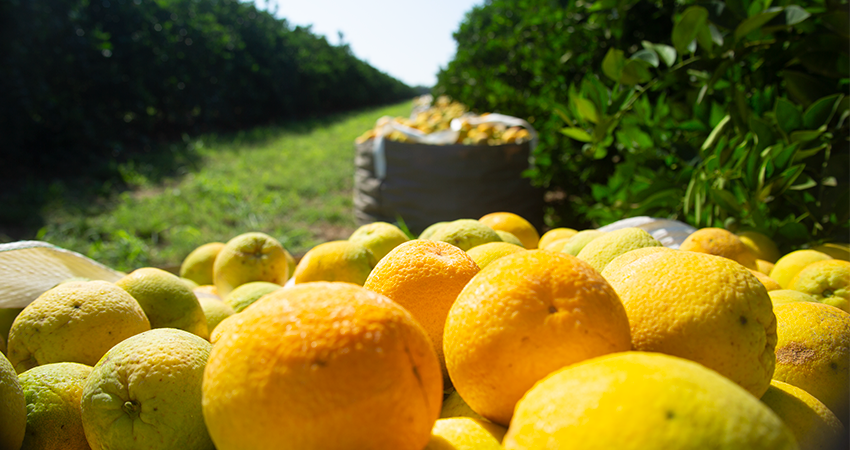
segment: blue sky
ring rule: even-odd
[[[255,5],[273,12],[277,8],[277,17],[286,18],[292,25],[312,25],[314,34],[323,35],[333,44],[339,44],[338,31],[343,33],[345,42],[349,44],[354,54],[371,65],[412,86],[419,85],[432,86],[436,81],[436,75],[441,67],[445,67],[455,54],[456,46],[451,34],[457,30],[466,13],[475,6],[483,4],[485,0],[432,0],[428,1],[382,0],[256,0]]]

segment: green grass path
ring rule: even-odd
[[[265,127],[227,136],[206,135],[195,138],[191,143],[195,160],[180,168],[183,175],[153,182],[144,176],[145,171],[132,165],[122,167],[123,179],[131,184],[131,189],[85,209],[55,202],[44,210],[45,225],[39,232],[37,238],[86,255],[113,268],[126,271],[145,266],[176,267],[191,250],[202,244],[215,241],[225,242],[236,235],[250,231],[261,231],[275,237],[292,253],[298,255],[321,242],[347,238],[356,227],[352,206],[354,139],[372,126],[380,116],[408,116],[412,103],[404,102],[396,105],[337,116],[318,122],[301,122],[279,127]]]

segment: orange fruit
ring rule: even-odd
[[[433,426],[440,414],[443,384],[438,360],[425,331],[408,311],[386,297],[350,283],[315,282],[298,285],[268,294],[248,308],[222,322],[228,324],[213,347],[204,375],[203,390],[203,415],[217,450],[268,449],[379,449],[420,450],[428,443]]]
[[[433,427],[431,439],[424,450],[502,450],[501,441],[507,430],[503,427],[485,420],[465,417],[439,418]]]
[[[681,450],[725,449],[767,450],[798,450],[793,434],[769,408],[736,384],[702,365],[680,358],[657,353],[635,352],[622,352],[595,358],[557,370],[531,388],[520,401],[503,443],[505,450],[560,449],[608,450],[676,449]]]
[[[765,287],[767,291],[779,290],[783,288],[779,284],[779,283],[774,280],[767,275],[759,271],[755,270],[749,269],[752,274],[756,276],[756,277]]]
[[[728,258],[702,253],[677,250],[671,250],[648,254],[614,270],[605,272],[605,276],[620,296],[629,318],[633,350],[664,353],[695,361],[726,376],[758,397],[768,388],[775,362],[776,324],[773,314],[773,305],[765,288],[749,270]]]
[[[579,232],[574,229],[563,227],[558,228],[554,228],[546,232],[541,236],[537,246],[537,248],[544,249],[551,243],[558,240],[563,239],[567,239]]]
[[[361,226],[357,229],[349,236],[348,240],[352,242],[356,242],[362,245],[371,251],[377,260],[381,259],[395,247],[409,240],[408,236],[398,227],[392,224],[385,222],[375,222]]]
[[[768,292],[775,309],[776,306],[786,303],[808,301],[806,302],[817,302],[817,299],[810,295],[797,291],[789,289],[776,289]]]
[[[506,242],[491,242],[474,247],[467,251],[467,253],[479,267],[482,269],[497,259],[507,255],[523,251],[525,251],[524,247]]]
[[[814,247],[811,249],[830,255],[832,258],[846,261],[850,261],[850,244],[844,243],[838,243],[832,242],[830,243],[825,243]]]
[[[646,231],[640,228],[632,227],[628,227],[608,232],[607,232],[586,244],[576,256],[581,259],[587,262],[597,271],[602,272],[606,265],[619,256],[632,250],[648,247],[664,247],[661,243]]]
[[[213,268],[213,279],[219,296],[225,298],[234,289],[242,284],[253,281],[265,281],[284,285],[290,276],[289,269],[290,260],[289,253],[277,239],[264,233],[258,232],[247,232],[230,239],[220,251],[216,257]]]
[[[64,283],[43,293],[19,314],[11,327],[8,345],[8,357],[18,373],[43,364],[61,362],[75,362],[93,366],[112,347],[125,339],[151,329],[151,325],[141,306],[129,293],[112,283],[104,281]]]
[[[491,421],[504,425],[509,423],[516,403],[529,388],[553,370],[602,354],[628,350],[630,346],[628,319],[617,295],[605,279],[585,262],[566,254],[543,250],[528,250],[503,257],[493,262],[471,279],[457,298],[446,319],[443,344],[449,374],[456,390],[474,411]]]
[[[798,272],[789,284],[788,288],[812,295],[819,302],[840,308],[850,313],[850,262],[836,259],[828,260],[818,261],[808,265]]]
[[[757,257],[747,245],[737,236],[733,233],[721,228],[710,228],[699,229],[688,236],[682,243],[679,248],[681,250],[705,253],[724,257],[736,261],[741,264],[750,269],[757,269],[756,261]]]
[[[756,259],[756,270],[766,275],[769,275],[775,265],[774,263],[761,259]]]
[[[179,276],[193,281],[199,285],[213,285],[213,269],[216,257],[220,251],[224,248],[225,244],[220,242],[211,242],[197,247],[184,258],[179,271]]]
[[[850,357],[850,313],[825,304],[809,302],[794,302],[775,306],[775,312],[777,323],[776,368],[773,378],[803,389],[823,403],[847,426],[850,421]]]
[[[0,448],[7,449],[19,449],[24,441],[27,417],[26,399],[17,374],[13,366],[4,355],[0,353],[0,411],[2,411],[2,420],[0,420]]]
[[[478,220],[496,231],[505,231],[512,234],[518,238],[526,249],[536,249],[540,240],[540,236],[534,226],[524,218],[514,213],[506,212],[494,212],[485,215]]]
[[[764,234],[754,231],[744,231],[736,234],[739,238],[752,252],[757,258],[771,263],[775,263],[781,255],[779,250],[774,241]]]
[[[795,276],[804,268],[810,264],[818,261],[834,259],[827,254],[818,251],[808,250],[799,250],[791,252],[781,257],[776,263],[768,275],[779,283],[783,288],[787,289]]]
[[[81,398],[83,389],[87,379],[92,370],[92,366],[76,363],[51,363],[32,368],[19,375],[19,379],[27,401],[27,430],[22,449],[91,450],[83,429],[81,413]]]
[[[446,223],[437,229],[428,239],[433,240],[446,242],[456,246],[465,251],[476,246],[489,242],[500,242],[502,240],[496,231],[478,220],[470,219],[460,219]]]
[[[412,240],[398,246],[385,256],[372,271],[364,284],[365,288],[383,295],[407,309],[424,328],[433,344],[446,376],[442,342],[444,326],[449,310],[461,291],[473,276],[479,272],[479,267],[465,252],[450,244],[441,241],[421,240]]]
[[[361,244],[346,240],[336,240],[322,243],[308,250],[297,266],[293,276],[295,284],[322,281],[337,281],[353,283],[362,286],[371,271],[378,261],[372,252]]]
[[[821,402],[805,391],[792,385],[776,380],[772,380],[768,391],[761,397],[761,401],[773,410],[783,421],[793,433],[799,445],[801,450],[833,449],[846,448],[848,446],[839,447],[840,443],[846,435],[845,429],[837,417]]]

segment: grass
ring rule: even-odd
[[[278,239],[291,253],[298,255],[321,242],[346,238],[358,227],[352,214],[354,139],[373,125],[382,115],[405,116],[410,113],[410,102],[327,118],[259,128],[228,135],[202,135],[171,146],[168,171],[164,171],[157,158],[133,160],[116,166],[122,180],[120,192],[108,185],[87,190],[95,195],[79,195],[68,183],[56,182],[24,190],[31,197],[38,197],[38,211],[28,212],[29,227],[38,226],[33,236],[26,236],[27,229],[16,231],[30,239],[38,239],[84,254],[113,268],[125,271],[148,266],[175,268],[193,248],[208,242],[224,242],[244,232],[262,231]],[[19,210],[29,204],[28,195],[18,198]],[[11,240],[10,234],[0,233],[0,240]]]

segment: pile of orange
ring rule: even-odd
[[[846,448],[850,413],[850,257],[847,244],[823,244],[782,254],[770,238],[753,230],[736,234],[720,228],[698,229],[676,248],[669,248],[640,227],[609,231],[556,228],[542,234],[524,218],[507,211],[437,223],[418,236],[386,222],[364,225],[347,239],[319,244],[297,261],[274,237],[258,232],[245,233],[226,243],[208,243],[186,256],[179,275],[143,267],[117,282],[73,280],[49,290],[23,310],[0,310],[0,448],[112,448],[120,442],[128,448],[245,449],[375,449],[708,448],[787,449]]]

